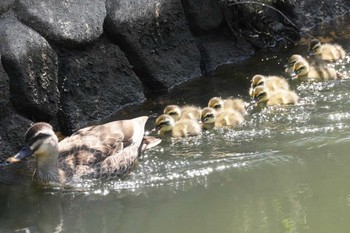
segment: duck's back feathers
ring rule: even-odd
[[[112,173],[121,174],[127,174],[128,169],[124,169],[123,166],[130,166],[130,170],[138,156],[144,133],[144,126],[148,118],[144,116],[133,119],[120,121],[116,121],[101,125],[91,126],[80,130],[71,136],[63,140],[58,144],[60,153],[59,156],[59,167],[65,173],[66,179],[72,176],[79,177],[84,177],[97,178],[104,175],[103,173],[107,172],[109,177]],[[118,171],[121,167],[122,170]]]

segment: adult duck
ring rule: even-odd
[[[117,177],[123,177],[130,173],[136,162],[141,151],[156,145],[160,143],[160,139],[144,138],[144,129],[148,116],[143,116],[134,119],[115,121],[104,124],[91,126],[78,130],[77,132],[59,142],[57,137],[50,124],[43,122],[36,123],[31,126],[26,133],[25,138],[26,145],[15,156],[8,159],[9,163],[19,162],[32,155],[35,155],[36,163],[32,178],[35,182],[43,184],[67,184],[79,182],[85,179],[93,179],[108,180]]]

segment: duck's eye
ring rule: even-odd
[[[175,112],[169,112],[168,115],[174,116],[172,115],[177,115],[177,113]]]
[[[217,104],[213,106],[214,109],[218,109],[222,107],[221,106],[220,104]]]
[[[47,138],[51,137],[51,135],[46,133],[40,133],[36,135],[28,140],[28,146],[29,144],[32,151],[36,151],[41,145],[43,140],[47,139]]]

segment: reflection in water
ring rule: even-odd
[[[140,163],[132,175],[123,180],[82,184],[74,189],[59,190],[30,187],[0,185],[0,232],[153,232],[268,232],[346,232],[349,228],[350,207],[349,164],[350,121],[349,78],[350,56],[335,65],[347,77],[342,80],[320,83],[300,83],[290,80],[291,87],[301,97],[301,102],[295,106],[265,109],[260,113],[251,106],[249,115],[244,124],[234,129],[221,129],[205,132],[202,136],[188,139],[166,139],[159,146],[148,151],[140,158]],[[178,88],[167,95],[154,100],[158,104],[146,103],[137,113],[144,112],[152,117],[147,129],[153,128],[152,122],[164,106],[170,103],[182,104],[189,103],[205,106],[211,96],[239,96],[249,101],[248,94],[249,80],[255,73],[270,74],[283,74],[282,66],[293,51],[285,51],[287,54],[257,56],[236,66],[224,66],[211,76],[205,77]],[[251,69],[252,63],[256,69]]]

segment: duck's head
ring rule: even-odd
[[[253,76],[251,80],[251,87],[254,88],[258,86],[260,86],[264,85],[265,79],[266,78],[262,75],[258,75],[260,74]]]
[[[26,143],[25,145],[15,156],[8,159],[9,162],[17,162],[22,160],[31,155],[35,155],[38,163],[45,162],[49,160],[53,160],[54,162],[58,158],[52,158],[53,156],[58,155],[58,149],[57,145],[58,143],[58,139],[53,130],[52,126],[44,122],[40,122],[34,124],[30,127],[26,133],[25,139]]]
[[[201,115],[201,119],[202,123],[204,123],[211,124],[215,122],[216,116],[216,110],[210,107],[207,107],[203,109]]]
[[[180,119],[181,115],[181,108],[177,105],[169,105],[165,107],[163,113],[169,115],[176,121]]]
[[[300,60],[304,59],[301,55],[297,54],[293,54],[288,60],[288,63],[285,65],[286,71],[287,72],[293,69],[294,66],[297,61]]]
[[[163,114],[157,118],[155,123],[157,131],[161,134],[171,131],[175,123],[175,121],[171,116],[166,114]]]
[[[313,39],[310,41],[309,48],[309,56],[321,54],[321,42],[317,39]]]
[[[224,101],[219,97],[214,97],[210,99],[208,103],[208,107],[214,108],[216,110],[220,110],[222,109],[224,105]]]
[[[307,75],[309,71],[309,66],[308,62],[307,62],[304,60],[298,60],[294,65],[293,70],[292,77],[296,77],[300,76]]]
[[[257,86],[259,87],[254,88],[254,95],[253,97],[255,101],[259,103],[259,102],[263,102],[268,101],[269,97],[268,91],[266,87],[262,86]]]

